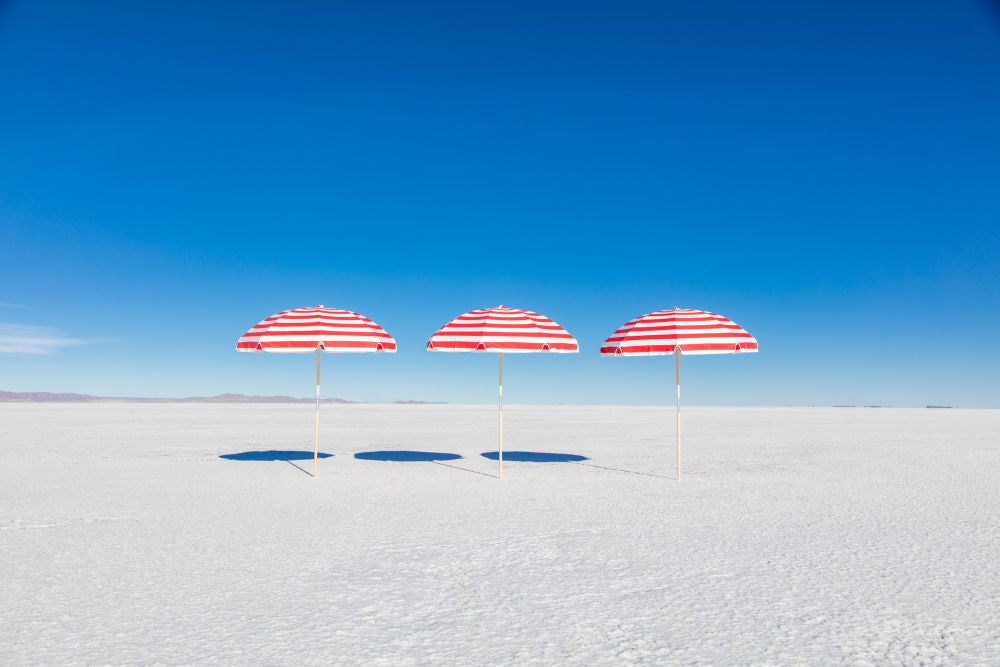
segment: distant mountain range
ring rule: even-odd
[[[209,397],[161,398],[135,397],[110,397],[73,393],[27,392],[12,392],[0,391],[0,402],[121,402],[144,403],[228,403],[232,404],[247,403],[315,403],[315,398],[298,398],[282,395],[262,396],[227,393]],[[321,398],[320,402],[326,404],[353,404],[361,402],[335,398]],[[434,404],[426,401],[405,400],[392,402],[396,404]]]

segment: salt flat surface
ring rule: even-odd
[[[685,480],[673,481],[673,416],[670,408],[506,407],[505,449],[582,456],[585,461],[507,461],[503,481],[493,478],[496,425],[494,408],[478,406],[323,406],[320,478],[304,475],[312,461],[231,460],[219,456],[264,450],[312,450],[312,406],[264,405],[4,404],[0,417],[0,663],[250,663],[311,664],[692,663],[741,664],[1000,663],[1000,411],[833,409],[692,408],[685,415]],[[354,454],[398,450],[459,455],[442,461],[383,461]]]

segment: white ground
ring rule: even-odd
[[[323,406],[320,449],[335,455],[321,462],[318,480],[303,474],[312,461],[233,461],[218,456],[254,450],[312,449],[312,406],[98,405],[4,404],[0,417],[0,663],[498,664],[503,663],[930,663],[1000,664],[1000,411],[852,409],[690,409],[685,419],[686,480],[673,481],[673,419],[670,408],[508,407],[505,414],[505,449],[584,455],[584,462],[508,462],[502,483],[482,452],[495,450],[495,413],[490,407],[420,406]],[[443,463],[355,460],[355,452],[409,450],[460,454],[463,458]]]

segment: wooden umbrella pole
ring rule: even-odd
[[[677,479],[681,480],[681,414],[679,372],[679,358],[681,353],[679,347],[675,347],[676,392],[676,441]]]
[[[314,463],[313,478],[317,477],[318,467],[318,431],[319,409],[320,387],[320,347],[317,347],[316,352],[316,399],[315,416],[314,439]]]
[[[503,358],[502,351],[499,354],[499,377],[498,410],[498,424],[499,428],[498,435],[498,477],[502,480],[503,450],[503,416],[502,412],[503,406],[502,379],[502,362]]]

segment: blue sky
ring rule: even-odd
[[[273,4],[0,2],[0,349],[0,390],[175,396],[228,392],[310,395],[312,359],[305,355],[238,355],[234,340],[252,324],[278,310],[321,303],[363,312],[382,324],[401,344],[398,355],[325,355],[324,395],[366,400],[493,401],[496,356],[425,353],[426,337],[461,311],[502,304],[540,311],[566,327],[582,343],[580,355],[519,355],[505,364],[507,402],[655,403],[672,401],[672,358],[602,359],[596,351],[604,338],[634,315],[675,306],[708,309],[731,317],[759,339],[759,355],[682,358],[685,400],[693,404],[794,405],[864,404],[1000,407],[1000,355],[993,344],[1000,322],[1000,15],[986,2],[366,3]]]

